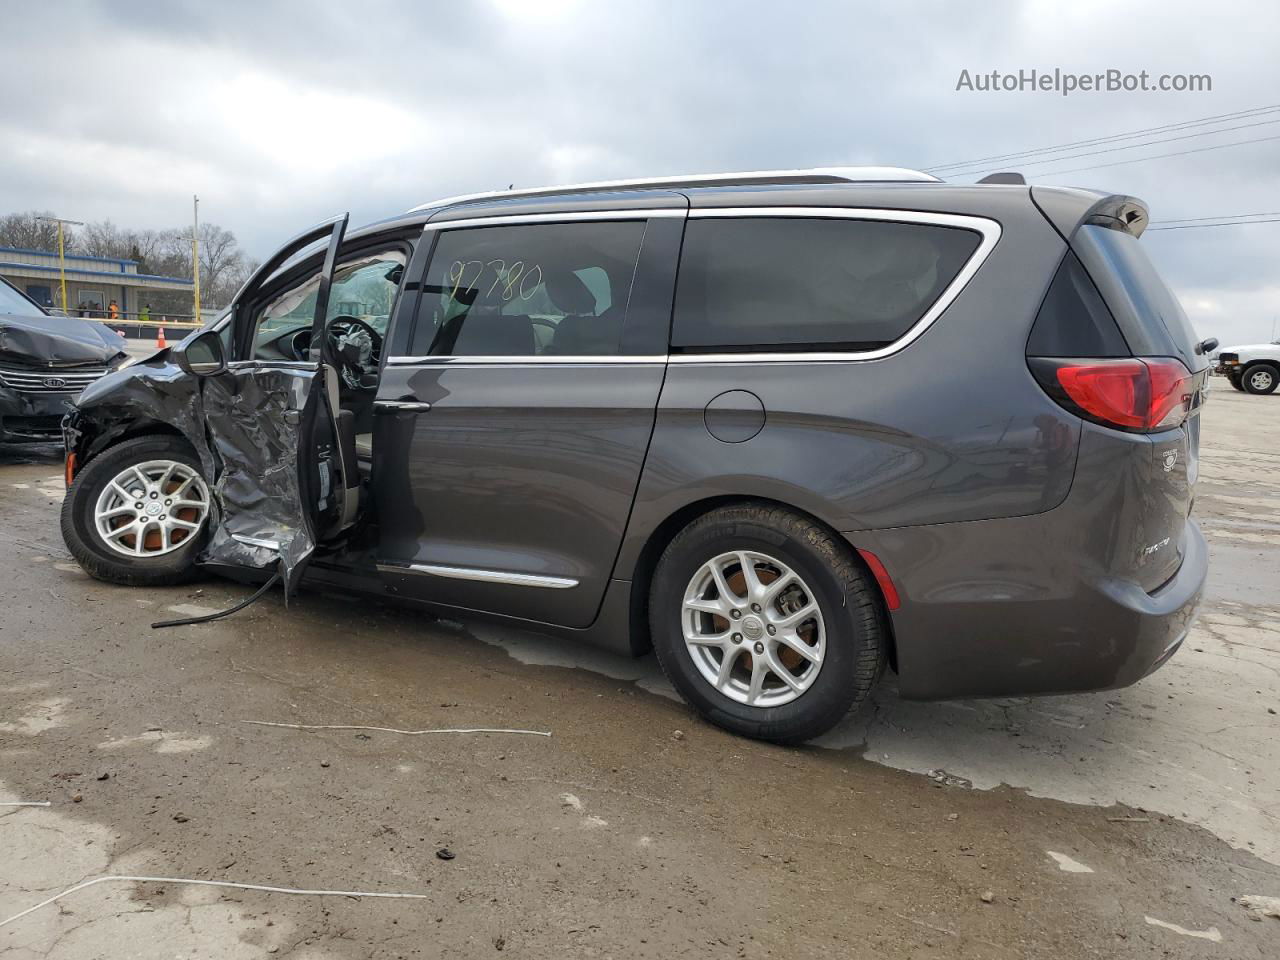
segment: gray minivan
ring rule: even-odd
[[[292,239],[247,282],[219,324],[89,387],[65,422],[68,486],[61,524],[69,549],[93,577],[144,586],[180,582],[203,568],[250,580],[362,590],[456,616],[484,616],[638,655],[652,648],[675,687],[709,720],[746,735],[792,743],[822,734],[862,699],[887,663],[906,698],[933,698],[1079,691],[1132,684],[1168,659],[1186,635],[1206,577],[1206,543],[1191,516],[1206,352],[1141,247],[1148,211],[1132,197],[1006,182],[957,185],[898,168],[845,168],[630,181],[452,198],[349,233],[339,217]]]

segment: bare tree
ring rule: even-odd
[[[139,273],[156,274],[161,247],[160,240],[160,232],[153,230],[130,231],[129,236],[131,241],[128,259],[135,260],[139,265]]]
[[[215,224],[201,224],[199,250],[202,299],[204,307],[215,308],[225,306],[251,271],[251,265],[241,250],[233,233]],[[171,228],[155,236],[154,263],[158,270],[166,275],[188,277],[192,275],[190,231]]]
[[[57,224],[37,218],[54,216],[49,211],[28,211],[20,213],[13,213],[0,217],[0,246],[30,250],[56,252],[58,247],[57,236]],[[70,226],[64,228],[64,243],[67,249],[73,249],[76,241],[76,234]]]
[[[78,252],[89,256],[127,259],[129,242],[124,233],[109,220],[104,220],[87,224],[80,233],[77,246]]]
[[[192,254],[190,228],[132,230],[120,228],[108,219],[89,224],[74,234],[68,229],[65,235],[67,250],[93,256],[136,261],[140,272],[162,276],[192,278]],[[202,306],[215,309],[225,306],[257,264],[244,256],[233,233],[215,224],[201,224],[199,240]],[[0,216],[0,245],[53,252],[57,249],[56,225],[36,219],[44,214],[31,211]],[[155,299],[164,300],[169,312],[178,312],[176,306],[167,301],[184,295],[159,295]]]
[[[242,278],[244,256],[233,233],[213,224],[202,224],[200,228],[200,256],[202,289],[207,289],[207,297],[211,305],[223,305],[234,293],[239,284],[237,277]]]

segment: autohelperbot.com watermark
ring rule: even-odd
[[[1074,93],[1157,92],[1212,92],[1212,76],[1208,74],[1174,73],[1153,73],[1146,70],[1130,71],[1114,68],[1092,73],[1078,73],[1060,69],[1040,70],[1032,68],[1013,71],[973,71],[962,69],[955,85],[956,92],[1027,92],[1056,93],[1064,97]]]

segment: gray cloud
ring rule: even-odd
[[[145,227],[181,223],[196,192],[205,217],[235,230],[258,257],[304,224],[347,208],[358,223],[437,197],[505,186],[687,171],[868,163],[922,166],[1066,142],[1265,105],[1280,87],[1280,68],[1273,49],[1280,9],[1218,2],[1209,21],[1202,3],[946,4],[611,2],[404,4],[383,1],[348,5],[218,3],[16,5],[5,12],[6,84],[0,94],[0,211],[50,207],[67,216]],[[1268,267],[1280,249],[1280,224],[1151,233],[1145,241],[1201,328],[1226,339],[1261,339],[1280,308]],[[1155,219],[1280,209],[1275,142],[1069,174],[1063,181],[1133,194],[1149,201]],[[1208,94],[980,94],[954,91],[959,72],[1035,68],[1085,72],[1108,69],[1210,73],[1215,87]],[[1133,151],[1137,156],[1280,132],[1280,125]],[[1084,159],[1027,167],[1028,173],[1088,165]]]

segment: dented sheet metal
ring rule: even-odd
[[[123,353],[124,341],[118,334],[84,319],[50,316],[0,316],[0,359],[47,368],[57,368],[78,365],[109,364]]]
[[[197,451],[213,490],[217,508],[211,519],[210,535],[198,563],[265,570],[279,567],[289,599],[316,544],[304,503],[299,466],[300,445],[319,397],[311,391],[319,370],[312,364],[264,364],[249,366],[200,380],[185,373],[162,353],[119,374],[109,375],[87,389],[64,426],[67,449],[84,458],[113,442],[126,431],[161,423],[178,429]]]
[[[202,561],[260,568],[271,567],[278,558],[287,598],[291,593],[316,545],[305,509],[298,462],[303,428],[313,414],[312,386],[318,374],[316,367],[257,367],[205,379],[202,383],[204,411],[216,467],[214,490],[222,515],[212,530]]]

